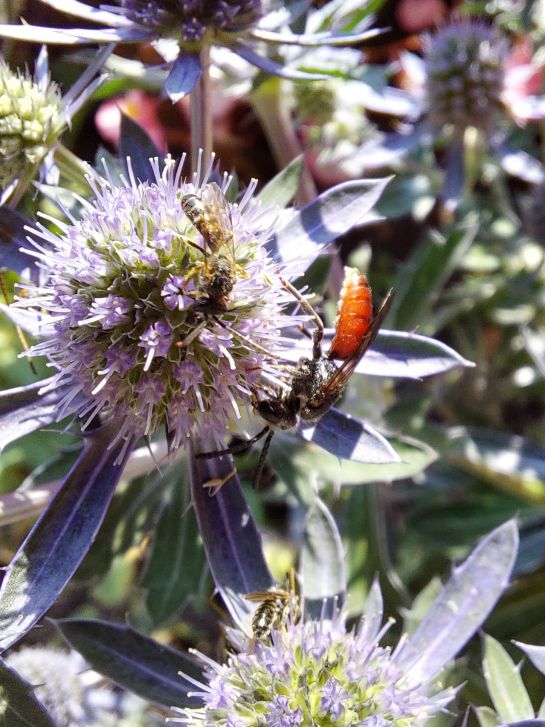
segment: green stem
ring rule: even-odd
[[[200,150],[205,166],[212,155],[213,147],[211,96],[210,75],[209,71],[210,65],[210,55],[208,46],[203,46],[200,52],[200,58],[202,69],[202,73],[190,95],[191,152],[191,165],[193,173],[197,171]]]
[[[55,161],[62,175],[67,179],[79,185],[82,185],[87,188],[86,180],[86,176],[89,172],[89,168],[80,158],[67,148],[60,143],[56,148],[54,153]]]
[[[304,151],[295,131],[288,105],[282,90],[282,82],[275,77],[263,82],[250,93],[250,100],[259,119],[270,146],[278,168],[283,169],[295,158],[301,155]],[[301,204],[305,204],[315,199],[318,193],[312,177],[304,167],[295,201]]]

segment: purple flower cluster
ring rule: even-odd
[[[263,13],[262,0],[181,0],[120,0],[121,12],[133,22],[149,27],[160,29],[178,29],[177,34],[186,42],[201,41],[207,32],[213,36],[222,31],[231,32],[242,30],[258,22]]]
[[[207,307],[206,276],[214,254],[180,205],[184,195],[206,195],[211,168],[203,175],[196,174],[191,182],[181,182],[182,166],[168,160],[163,171],[154,163],[155,182],[140,183],[130,174],[130,181],[116,182],[112,177],[88,176],[94,199],[84,201],[80,219],[71,218],[67,224],[56,220],[58,234],[41,225],[32,233],[30,254],[36,257],[47,278],[41,286],[26,285],[14,306],[23,309],[34,333],[44,339],[30,350],[31,355],[45,355],[56,373],[49,388],[61,389],[64,394],[58,417],[76,413],[84,418],[84,428],[96,415],[119,420],[119,438],[151,434],[159,427],[165,427],[173,447],[181,445],[196,429],[220,443],[230,420],[240,418],[240,406],[249,406],[254,388],[276,383],[280,365],[272,352],[281,350],[281,330],[295,320],[284,313],[284,306],[293,300],[278,280],[279,268],[269,257],[264,247],[277,213],[261,209],[252,200],[253,184],[237,205],[223,200],[230,223],[229,240],[234,256],[235,280],[225,309]],[[230,179],[225,176],[220,195],[227,191]]]
[[[273,727],[347,726],[378,727],[393,725],[406,727],[424,725],[429,718],[444,708],[453,698],[455,691],[450,689],[437,692],[429,683],[414,683],[397,660],[397,652],[378,644],[389,625],[380,629],[380,614],[368,614],[354,631],[347,632],[342,613],[336,609],[332,617],[295,624],[290,621],[286,628],[272,631],[270,644],[258,642],[253,649],[229,657],[227,663],[220,665],[198,653],[204,662],[208,684],[195,683],[201,690],[193,694],[203,699],[203,708],[184,710],[180,721],[189,726],[231,725],[239,727],[261,724]]]

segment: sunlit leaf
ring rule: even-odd
[[[484,639],[484,651],[483,670],[489,693],[496,711],[503,722],[510,722],[534,718],[534,711],[529,697],[517,667],[507,652],[497,640],[487,634]]]
[[[545,646],[532,645],[516,641],[514,643],[524,652],[538,670],[544,674],[545,674]]]
[[[315,615],[319,615],[323,606],[323,600],[327,598],[331,609],[335,599],[341,607],[345,599],[346,587],[346,580],[344,562],[344,550],[338,529],[334,519],[324,503],[317,497],[306,516],[304,538],[300,565],[305,601],[305,611]]]
[[[507,586],[516,556],[518,544],[518,534],[515,522],[511,520],[495,530],[480,542],[463,564],[456,568],[418,627],[399,652],[398,659],[412,682],[417,683],[433,678],[462,648],[484,621]]]
[[[175,103],[192,91],[202,73],[202,69],[199,54],[183,51],[182,50],[174,63],[164,84],[164,89],[174,104]]]
[[[304,162],[303,156],[301,155],[294,159],[274,177],[263,188],[257,196],[257,200],[262,204],[264,208],[277,207],[283,209],[291,202],[297,191],[303,170]]]
[[[8,648],[26,633],[51,607],[73,574],[89,548],[98,530],[123,469],[123,464],[130,452],[130,445],[121,458],[121,450],[125,442],[110,446],[117,428],[116,424],[103,427],[88,437],[85,448],[46,510],[32,529],[8,566],[0,590],[0,649]]]

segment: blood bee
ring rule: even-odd
[[[393,290],[389,291],[376,315],[372,315],[371,291],[365,276],[355,268],[345,268],[345,276],[339,300],[334,338],[326,355],[322,353],[323,323],[317,313],[293,286],[285,280],[281,281],[311,316],[314,323],[312,358],[301,358],[292,373],[289,389],[265,389],[266,396],[260,399],[255,393],[252,402],[255,410],[267,423],[263,429],[241,446],[216,452],[205,452],[198,455],[204,457],[241,451],[266,436],[254,482],[259,482],[266,457],[275,429],[286,430],[296,427],[299,419],[308,423],[316,422],[333,407],[344,391],[349,379],[363,356],[373,342],[393,300]],[[343,362],[338,366],[332,359],[338,359]]]

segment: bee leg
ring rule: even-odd
[[[267,456],[274,433],[274,430],[267,427],[268,431],[260,456],[255,474],[253,483],[254,489],[258,489],[263,472]]]
[[[225,477],[221,478],[213,478],[204,482],[202,486],[210,490],[209,494],[211,497],[217,494],[222,487],[232,478],[236,476],[237,473],[235,468],[232,468]]]
[[[236,454],[244,452],[263,437],[269,430],[269,426],[267,425],[255,435],[251,438],[237,445],[220,450],[202,452],[196,453],[196,458],[200,459],[217,457],[228,454]]]
[[[322,354],[321,347],[321,343],[323,336],[324,327],[321,318],[311,305],[291,283],[284,279],[280,278],[282,284],[299,302],[301,306],[312,318],[316,327],[316,328],[312,335],[313,345],[313,358],[316,360],[320,358]]]
[[[177,348],[186,348],[197,338],[207,325],[207,321],[206,318],[200,323],[184,338],[176,343]]]

